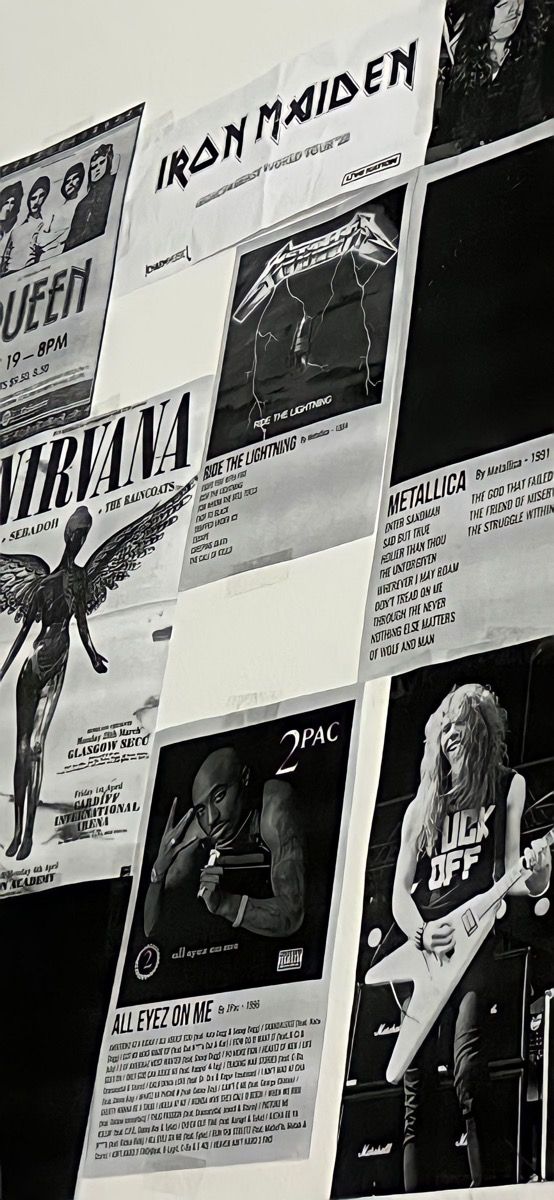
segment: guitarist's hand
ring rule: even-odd
[[[544,840],[540,839],[533,841],[529,847],[524,851],[524,862],[526,867],[530,869],[535,873],[541,872],[550,866],[551,860],[550,852],[549,848],[545,846]]]
[[[426,951],[440,955],[445,955],[454,949],[454,931],[452,926],[447,919],[437,919],[426,924],[423,933],[423,947]]]
[[[531,874],[526,881],[526,888],[531,896],[539,896],[544,894],[549,886],[551,874],[551,856],[549,847],[545,845],[544,838],[533,841],[526,849],[523,856],[524,865],[530,870]]]

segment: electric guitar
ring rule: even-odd
[[[436,1020],[493,926],[502,899],[519,879],[527,879],[532,873],[522,858],[485,892],[460,906],[445,917],[454,929],[454,948],[447,956],[418,949],[413,941],[409,940],[370,969],[365,975],[365,983],[369,985],[395,984],[413,982],[413,992],[406,1010],[386,1073],[387,1081],[395,1085],[401,1080]],[[554,828],[540,841],[545,849],[554,843]]]

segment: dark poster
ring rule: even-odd
[[[433,124],[426,160],[431,161],[495,141],[536,125],[554,114],[554,12],[551,0],[447,0],[437,83]]]
[[[5,900],[0,907],[0,942],[2,946],[3,984],[0,994],[0,1159],[3,1200],[73,1200],[97,1064],[130,890],[130,878],[77,885],[32,896]]]
[[[161,747],[160,751],[138,896],[119,997],[120,1006],[159,1000],[320,978],[322,973],[348,757],[353,704],[347,703]],[[237,927],[236,903],[244,896],[251,897],[255,914],[248,909]],[[212,862],[220,876],[213,897],[205,887]],[[202,809],[205,786],[214,784],[217,774],[216,801]],[[294,961],[293,975],[286,966],[290,950]]]
[[[427,472],[551,433],[553,425],[552,382],[554,374],[554,343],[551,330],[552,281],[554,272],[554,139],[548,138],[428,184],[419,247],[410,330],[391,481],[393,485]]]
[[[544,1046],[544,1014],[554,977],[553,933],[548,851],[539,848],[554,824],[554,771],[551,691],[554,645],[551,638],[421,669],[393,679],[380,781],[369,846],[355,996],[333,1196],[348,1197],[485,1184],[507,1184],[541,1178],[541,1126],[549,1083]],[[531,845],[546,858],[530,878],[515,878],[516,893],[505,894],[505,873]],[[470,952],[453,992],[445,991],[464,946],[455,917],[459,906],[465,914]],[[393,954],[406,946],[413,955],[420,992],[403,964],[396,982]],[[427,942],[445,922],[454,930],[453,948],[445,928],[430,955]],[[479,896],[496,885],[500,902],[480,905]]]

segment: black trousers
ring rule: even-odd
[[[486,1078],[486,1056],[483,1052],[488,1021],[493,970],[493,938],[488,938],[450,999],[438,1021],[430,1032],[404,1077],[404,1161],[410,1190],[430,1185],[430,1172],[435,1156],[437,1123],[440,1119],[440,1109],[437,1105],[438,1064],[446,1058],[445,1028],[452,1036],[454,1084],[461,1112],[466,1121],[470,1166],[473,1176],[472,1149],[475,1161],[478,1155],[479,1103]]]

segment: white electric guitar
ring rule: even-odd
[[[445,917],[454,929],[454,949],[446,956],[419,950],[411,939],[366,972],[365,983],[369,985],[395,984],[413,981],[413,992],[403,1018],[395,1046],[386,1073],[387,1081],[395,1085],[400,1081],[463,975],[493,927],[495,918],[503,898],[519,879],[527,879],[532,871],[525,866],[523,856],[514,867],[505,873],[490,889],[460,906]],[[554,828],[540,842],[545,848],[554,844]]]

